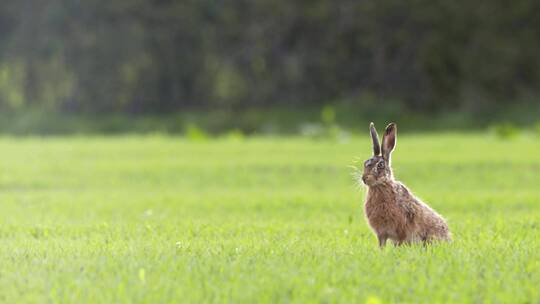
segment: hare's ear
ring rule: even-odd
[[[395,147],[397,139],[397,127],[395,123],[390,123],[386,128],[385,132],[383,136],[382,155],[385,160],[389,163],[390,163],[390,156]]]
[[[376,156],[380,155],[381,151],[379,142],[378,135],[373,122],[371,122],[370,125],[370,132],[373,144],[373,155]]]

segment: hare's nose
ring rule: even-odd
[[[367,176],[366,175],[362,175],[362,180],[365,184],[366,182]]]

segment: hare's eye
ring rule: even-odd
[[[377,166],[378,169],[382,169],[386,166],[385,165],[383,161],[382,161],[378,163]]]

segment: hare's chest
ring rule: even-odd
[[[402,214],[399,209],[394,203],[390,202],[382,202],[378,201],[376,202],[368,200],[365,205],[365,214],[370,226],[375,230],[380,233],[393,234],[393,231],[400,225]]]

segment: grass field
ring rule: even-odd
[[[396,177],[447,218],[454,237],[454,242],[425,248],[419,246],[395,248],[390,246],[381,252],[364,219],[362,207],[365,190],[351,178],[353,160],[370,156],[370,141],[367,137],[353,138],[347,143],[297,138],[249,138],[242,141],[218,140],[191,142],[181,138],[155,136],[28,138],[0,137],[0,303],[40,302],[45,303],[164,303],[187,302],[275,303],[292,302],[329,303],[442,303],[540,303],[540,138],[524,135],[508,142],[483,134],[410,135],[400,136],[393,160]]]

